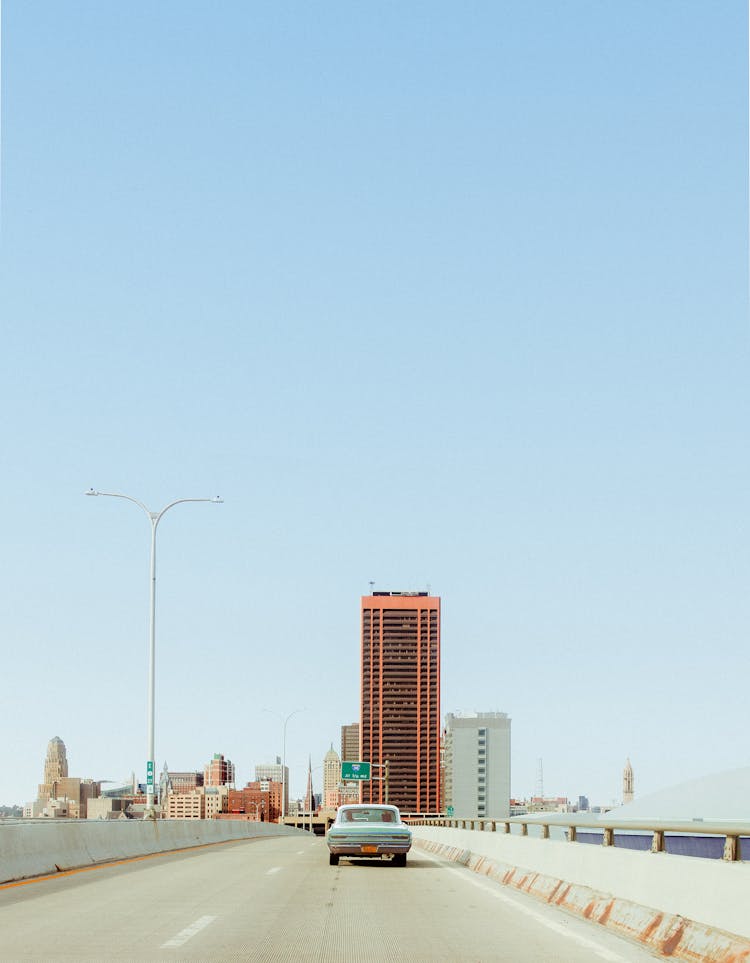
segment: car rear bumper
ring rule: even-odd
[[[392,844],[382,845],[377,845],[329,844],[329,850],[333,855],[342,856],[354,856],[362,858],[374,858],[379,856],[390,855],[404,854],[408,853],[411,847],[411,843],[405,843],[401,845]]]

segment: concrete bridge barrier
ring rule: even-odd
[[[106,862],[245,838],[298,834],[301,830],[270,823],[236,820],[123,820],[109,821],[61,820],[28,820],[0,824],[0,882],[7,882]]]
[[[415,846],[464,864],[476,872],[603,925],[666,956],[707,963],[750,961],[750,864],[607,847],[576,844],[551,839],[432,826],[411,826]]]

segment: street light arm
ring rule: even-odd
[[[99,491],[92,488],[86,492],[86,495],[93,496],[115,497],[127,500],[137,505],[145,512],[147,516],[151,517],[151,513],[147,507],[141,502],[131,496],[119,493],[115,493]]]
[[[178,499],[168,504],[159,513],[149,513],[155,528],[158,524],[163,515],[171,508],[179,504],[189,502],[207,502],[217,504],[223,503],[223,499],[218,496],[208,498],[184,498]]]
[[[124,494],[99,491],[92,488],[86,492],[87,495],[94,496],[117,497],[127,500],[139,506],[149,518],[155,529],[164,514],[173,507],[179,504],[187,502],[208,502],[216,504],[220,504],[224,502],[220,496],[216,496],[208,498],[182,498],[171,502],[158,512],[153,512],[148,509],[146,505],[134,497]]]

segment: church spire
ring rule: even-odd
[[[627,804],[632,802],[634,798],[634,775],[632,766],[628,757],[623,773],[623,804]]]

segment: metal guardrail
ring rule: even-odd
[[[652,834],[651,853],[666,852],[666,834],[686,836],[711,836],[724,837],[723,860],[735,862],[742,859],[740,841],[742,837],[750,838],[750,822],[705,822],[701,820],[663,822],[616,819],[599,818],[595,819],[577,814],[545,814],[535,813],[497,820],[471,818],[459,819],[453,817],[408,815],[405,819],[414,825],[437,826],[512,834],[511,826],[520,826],[520,836],[529,836],[529,826],[541,828],[540,838],[550,839],[550,827],[563,828],[568,842],[577,842],[578,829],[599,830],[602,834],[602,847],[615,847],[615,831]]]

